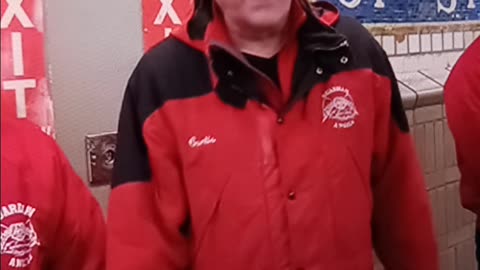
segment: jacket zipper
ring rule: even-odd
[[[268,83],[270,88],[276,91],[280,92],[281,90],[273,81],[273,80],[259,70],[253,66],[247,61],[245,59],[243,56],[230,48],[220,43],[216,42],[214,45],[225,51],[245,66],[256,75],[257,75]],[[271,109],[276,113],[277,117],[277,122],[281,122],[283,118],[283,117],[280,116],[281,110],[277,111],[271,106],[267,106]],[[267,104],[265,105],[269,105],[270,100],[266,100]],[[263,104],[265,102],[259,101]]]

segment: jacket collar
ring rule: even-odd
[[[213,16],[205,15],[197,11],[192,11],[189,17],[188,23],[172,32],[173,36],[196,49],[204,52],[208,55],[212,45],[216,47],[220,45],[236,56],[242,55],[234,48],[220,10],[214,3]],[[303,0],[293,0],[289,23],[290,27],[289,32],[292,39],[299,37],[302,40],[302,29],[306,22],[313,22],[318,25],[324,29],[323,33],[336,33],[333,28],[340,18],[339,10],[333,5],[324,1],[319,1],[312,4],[308,4]],[[302,45],[325,48],[333,48],[339,46],[328,37],[324,39],[321,38],[326,36],[320,34],[314,39],[306,39]],[[204,37],[201,39],[192,39],[189,33],[189,28],[194,20],[199,16],[203,16],[205,27],[199,27],[198,31],[204,31],[197,34]]]
[[[316,67],[324,67],[333,71],[338,68],[338,60],[331,60],[340,54],[344,55],[349,52],[348,44],[346,37],[336,32],[334,27],[339,19],[339,12],[334,6],[326,2],[317,2],[314,7],[302,5],[300,0],[294,0],[290,18],[290,41],[286,44],[295,44],[295,53],[291,55],[283,75],[293,74],[292,81],[286,83],[290,89],[292,95],[290,104],[287,104],[287,108],[293,106],[293,102],[306,95],[315,84],[327,77],[315,75]],[[216,91],[224,102],[239,108],[243,108],[248,99],[257,99],[264,103],[274,100],[280,100],[266,97],[265,95],[273,92],[265,89],[271,88],[273,84],[269,83],[269,79],[262,78],[262,74],[249,64],[239,50],[233,46],[221,13],[216,7],[210,21],[202,27],[197,28],[205,32],[195,35],[203,37],[194,41],[188,33],[188,24],[182,28],[174,31],[173,36],[194,48],[205,53],[209,57],[213,84]]]

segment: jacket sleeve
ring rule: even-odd
[[[58,198],[62,198],[62,201],[57,202],[61,209],[61,214],[56,233],[55,252],[51,257],[52,264],[50,269],[59,270],[71,269],[80,270],[101,270],[105,269],[105,223],[103,214],[96,200],[80,178],[75,172],[62,152],[58,148],[59,168],[57,175],[59,188],[61,188]]]
[[[122,106],[119,123],[117,143],[117,153],[115,162],[113,187],[110,199],[107,227],[108,232],[107,251],[107,270],[155,270],[159,269],[166,270],[186,269],[188,264],[188,253],[189,243],[184,229],[188,224],[187,202],[182,183],[181,170],[174,145],[174,140],[170,130],[161,115],[162,100],[155,94],[159,87],[150,73],[151,68],[142,60],[129,81]]]
[[[439,270],[439,264],[435,236],[433,228],[431,207],[426,190],[424,179],[412,138],[409,133],[409,128],[397,83],[393,70],[383,49],[375,42],[375,54],[374,58],[376,62],[377,84],[375,135],[375,146],[373,162],[373,183],[374,209],[372,226],[374,244],[378,255],[387,270]]]
[[[480,168],[479,164],[480,158],[480,38],[474,43],[459,60],[452,72],[445,86],[445,101],[448,123],[454,137],[456,146],[458,164],[461,174],[461,197],[463,206],[480,216]]]

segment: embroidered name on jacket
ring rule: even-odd
[[[196,148],[205,146],[211,144],[215,144],[217,139],[211,136],[205,136],[204,138],[200,139],[199,140],[196,136],[192,136],[188,141],[189,146],[192,148]]]
[[[355,120],[359,114],[349,90],[343,87],[337,86],[328,89],[323,95],[323,123],[324,123],[330,120],[334,122],[333,128],[350,128],[355,125]]]
[[[17,203],[13,204],[9,204],[1,207],[1,256],[11,256],[8,266],[15,268],[25,268],[29,266],[33,259],[32,251],[35,247],[40,245],[37,235],[31,220],[36,211],[36,209],[28,205],[25,205],[21,203]]]

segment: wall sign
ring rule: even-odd
[[[394,24],[405,23],[438,22],[467,21],[480,21],[480,0],[331,0],[341,11],[344,14],[355,17],[363,23],[385,23]],[[145,50],[157,43],[169,34],[173,28],[184,23],[193,6],[193,0],[143,0],[144,36]]]
[[[341,9],[342,13],[347,15],[354,16],[364,23],[403,23],[426,22],[459,21],[467,21],[480,20],[480,0],[332,0],[331,2]]]
[[[45,69],[44,39],[43,26],[43,4],[41,0],[1,0],[1,87],[3,103],[14,108],[17,118],[24,119],[28,119],[41,126],[43,131],[53,136],[55,134],[53,126],[53,109],[51,97],[49,92]]]
[[[182,25],[187,19],[193,7],[193,0],[143,0],[143,24],[144,30],[144,49],[146,50],[156,44],[169,34],[174,28]]]

